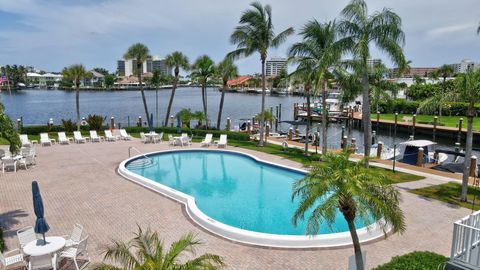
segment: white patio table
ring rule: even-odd
[[[23,247],[23,252],[27,255],[34,256],[38,256],[55,253],[56,252],[60,250],[65,246],[66,242],[66,241],[63,237],[53,236],[51,237],[46,237],[46,244],[44,244],[44,240],[40,239],[30,242]]]

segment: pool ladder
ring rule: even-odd
[[[128,164],[128,167],[132,169],[138,169],[150,167],[154,165],[155,165],[155,161],[141,152],[136,148],[131,146],[131,147],[128,148],[128,153],[130,158],[131,156],[131,154],[132,150],[133,150],[140,154],[143,158],[134,160]]]

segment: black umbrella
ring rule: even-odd
[[[45,237],[45,233],[49,231],[49,226],[44,216],[44,208],[43,203],[38,184],[35,180],[32,183],[32,189],[33,201],[34,211],[37,218],[36,221],[34,229],[35,233],[42,234],[44,239],[44,243],[46,243]]]

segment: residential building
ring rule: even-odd
[[[436,71],[439,68],[433,67],[411,67],[411,68],[407,70],[401,74],[399,74],[399,70],[398,68],[394,68],[390,69],[392,78],[396,78],[400,77],[405,78],[412,78],[416,76],[424,77],[428,77],[431,73]]]
[[[475,63],[471,60],[467,59],[463,59],[460,63],[452,64],[451,65],[454,71],[454,74],[464,73],[468,70],[472,69],[476,67]]]
[[[283,70],[287,71],[287,60],[286,58],[276,57],[275,58],[271,58],[271,59],[266,61],[266,69],[265,74],[267,77],[270,76],[277,76],[281,73],[279,72]]]
[[[47,73],[41,74],[34,72],[27,72],[27,79],[29,83],[29,84],[40,87],[48,87],[46,86],[58,87],[59,84],[63,77],[61,74]]]
[[[165,75],[172,75],[172,69],[166,65],[166,60],[157,56],[148,59],[143,63],[142,68],[142,74],[149,72],[153,72],[154,70],[158,69]],[[137,67],[135,59],[117,60],[117,72],[119,76],[125,76],[127,77],[136,74],[136,69]]]
[[[367,66],[372,67],[378,65],[379,65],[383,62],[382,61],[381,59],[376,59],[368,58],[367,61]]]
[[[102,74],[94,70],[92,70],[89,72],[93,75],[89,78],[86,78],[83,83],[83,86],[90,87],[104,87],[105,80],[105,76]]]

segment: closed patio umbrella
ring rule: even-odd
[[[49,231],[49,226],[44,216],[44,208],[42,199],[37,181],[33,181],[32,184],[32,189],[33,201],[34,211],[37,218],[36,220],[34,229],[35,233],[42,234],[44,239],[44,244],[46,243],[45,238],[45,233]]]

